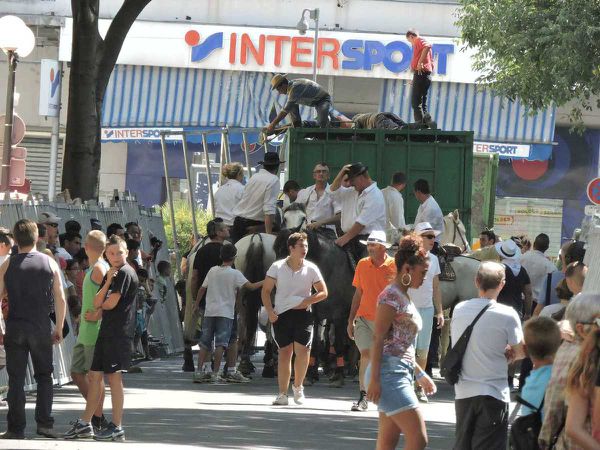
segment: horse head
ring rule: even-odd
[[[466,229],[460,218],[459,211],[456,209],[445,216],[444,217],[444,222],[445,230],[441,240],[442,244],[453,244],[459,246],[463,252],[469,251],[470,247],[467,240]]]
[[[306,216],[305,204],[297,203],[292,203],[283,210],[283,218],[282,229],[292,230],[293,232],[301,230],[306,223],[307,214]]]

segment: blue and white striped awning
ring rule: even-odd
[[[439,127],[444,130],[465,131],[474,131],[475,140],[523,143],[551,143],[553,139],[555,120],[555,108],[546,109],[532,116],[528,115],[528,110],[518,101],[512,102],[504,98],[495,96],[489,91],[472,84],[441,82],[432,82],[428,98],[429,111]],[[381,102],[381,110],[395,113],[407,122],[412,122],[411,93],[412,87],[407,80],[384,80]]]
[[[106,92],[102,120],[103,127],[158,127],[207,126],[258,127],[267,124],[273,102],[282,103],[285,99],[270,90],[271,74],[263,73],[141,66],[117,65],[112,75]]]

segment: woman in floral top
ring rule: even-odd
[[[397,276],[392,284],[387,287],[379,294],[371,361],[366,376],[370,380],[368,390],[368,399],[378,404],[379,415],[378,450],[395,449],[402,431],[405,437],[405,450],[422,450],[427,444],[427,434],[424,420],[418,408],[419,403],[413,388],[413,376],[429,396],[436,392],[435,385],[422,368],[415,363],[415,339],[422,326],[421,316],[407,294],[409,288],[420,288],[428,269],[428,259],[422,245],[421,238],[413,234],[403,238],[395,258]]]

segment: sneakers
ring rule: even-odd
[[[224,377],[226,382],[233,383],[249,383],[251,380],[243,375],[238,371],[234,372],[227,372]]]
[[[49,427],[37,426],[37,430],[36,433],[41,436],[52,439],[56,439],[60,437],[59,436],[54,430],[52,427]]]
[[[362,391],[360,391],[360,395],[359,400],[352,405],[351,410],[352,411],[356,412],[361,411],[367,411],[368,409],[368,402],[366,398],[366,392]]]
[[[98,433],[93,436],[95,440],[106,441],[125,441],[125,435],[124,431],[122,427],[117,427],[114,423],[110,422],[107,427]]]
[[[91,424],[83,421],[80,418],[75,421],[71,421],[72,428],[62,436],[66,439],[89,438],[94,436],[93,428]]]
[[[210,375],[210,382],[214,384],[217,384],[225,382],[224,378],[220,376],[221,375],[215,372]]]
[[[196,371],[195,373],[194,371],[193,377],[192,379],[193,383],[208,383],[212,381],[212,374],[209,372],[200,371]]]
[[[99,417],[93,416],[91,422],[93,429],[95,435],[104,429],[108,427],[109,423],[103,414],[102,417]]]
[[[304,403],[305,399],[303,386],[295,387],[297,386],[292,385],[292,389],[295,403],[301,405]]]
[[[428,398],[425,393],[422,387],[421,386],[417,386],[415,389],[415,393],[419,402],[424,403],[428,403]]]
[[[288,395],[286,394],[279,394],[273,402],[272,404],[276,406],[286,406],[289,404]]]

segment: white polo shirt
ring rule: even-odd
[[[425,222],[429,222],[434,230],[439,231],[442,233],[444,232],[444,220],[442,211],[436,200],[431,195],[428,199],[419,206],[415,220],[415,225],[419,223]],[[439,242],[439,237],[435,239]]]
[[[434,307],[433,298],[433,280],[435,276],[439,276],[441,273],[438,257],[430,252],[427,253],[429,263],[429,267],[425,278],[421,286],[417,289],[409,288],[408,295],[414,305],[418,308],[427,308]]]
[[[214,195],[215,205],[215,217],[222,218],[225,224],[232,227],[235,216],[233,211],[236,205],[241,201],[244,191],[244,185],[235,179],[228,179],[225,183],[218,188]]]
[[[398,230],[402,230],[406,228],[406,225],[404,215],[404,203],[402,195],[397,189],[392,186],[388,186],[381,190],[384,197],[386,212],[386,227],[385,229],[388,239],[396,240],[398,234]]]
[[[244,192],[242,198],[238,204],[234,207],[233,212],[235,216],[239,216],[248,219],[263,221],[265,215],[275,215],[277,198],[280,190],[280,178],[264,169],[260,169],[260,171],[253,176],[244,188]]]
[[[359,194],[357,201],[356,212],[357,216],[355,222],[359,223],[365,227],[360,234],[369,234],[373,231],[379,230],[384,231],[386,228],[386,218],[385,201],[382,193],[377,186],[377,182],[374,182]]]
[[[545,290],[542,294],[542,288],[545,284],[548,275],[556,270],[556,266],[541,252],[538,250],[531,250],[521,255],[521,264],[526,270],[529,276],[531,283],[533,300],[539,303],[539,301],[541,296],[545,298]]]
[[[312,289],[314,284],[323,280],[320,269],[313,263],[304,259],[302,267],[297,271],[293,271],[291,267],[287,264],[287,258],[274,262],[265,275],[276,280],[276,289],[274,310],[277,314],[281,314],[296,307],[306,298],[312,296]]]
[[[299,191],[295,203],[297,203],[305,205],[307,217],[307,223],[311,223],[319,221],[323,221],[332,218],[336,213],[336,203],[327,185],[326,188],[319,198],[315,185],[309,187]],[[331,224],[325,227],[335,230],[335,225]]]
[[[353,226],[356,221],[356,211],[358,196],[358,192],[352,187],[345,187],[341,186],[335,191],[331,192],[329,187],[327,188],[332,195],[336,203],[338,209],[336,209],[335,213],[341,212],[341,217],[340,224],[341,228],[344,233],[348,231]]]

